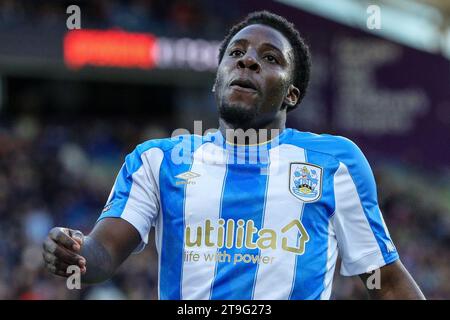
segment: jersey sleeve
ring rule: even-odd
[[[157,148],[153,148],[143,151],[139,145],[134,151],[126,156],[125,161],[118,174],[106,204],[100,216],[97,221],[108,217],[124,219],[136,228],[141,237],[142,241],[134,252],[139,252],[144,248],[148,241],[148,235],[153,224],[154,225],[160,208],[158,175],[159,177],[159,169],[162,159],[162,151]]]
[[[397,260],[399,256],[389,234],[377,201],[376,183],[369,163],[359,148],[351,140],[347,140],[343,143],[345,148],[338,159],[339,165],[334,177],[335,212],[332,218],[342,262],[340,273],[346,276],[357,275],[371,271]]]

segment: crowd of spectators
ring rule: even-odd
[[[42,269],[41,243],[51,227],[55,225],[68,225],[87,233],[95,222],[104,204],[126,153],[130,152],[136,142],[144,140],[142,135],[155,137],[168,135],[163,128],[153,126],[138,128],[129,122],[114,121],[114,125],[109,123],[82,121],[75,123],[41,123],[34,118],[27,117],[14,121],[13,125],[1,125],[0,133],[0,299],[28,299],[32,298],[45,299],[57,299],[77,297],[85,292],[71,292],[65,289],[65,282],[47,275]],[[149,298],[154,297],[156,259],[152,250],[147,250],[140,255],[132,258],[115,280],[121,289],[114,293],[110,287],[109,295],[120,297]],[[97,288],[93,291],[89,289],[89,296],[103,296],[104,292]]]
[[[11,28],[27,25],[37,25],[44,28],[65,28],[68,15],[66,11],[69,6],[74,4],[78,5],[81,11],[81,28],[121,28],[129,31],[150,32],[167,36],[175,35],[180,36],[191,36],[209,38],[213,38],[218,35],[222,36],[227,25],[237,17],[238,12],[231,2],[200,0],[176,0],[172,1],[162,0],[132,0],[128,1],[118,0],[75,1],[55,0],[35,1],[17,0],[0,0],[0,27]]]
[[[113,279],[103,285],[88,287],[81,290],[67,290],[64,279],[50,275],[44,270],[41,254],[41,244],[49,229],[55,225],[68,226],[88,232],[96,220],[105,202],[124,157],[138,143],[151,138],[170,136],[169,129],[154,125],[136,126],[129,120],[114,120],[114,124],[105,120],[95,119],[80,119],[68,121],[45,121],[31,116],[11,119],[2,123],[0,129],[0,299],[157,299],[157,256],[152,242],[143,252],[128,259]],[[413,174],[406,168],[376,166],[380,204],[392,236],[404,263],[413,275],[428,298],[441,299],[450,297],[450,270],[447,265],[450,258],[450,212],[440,205],[439,196],[430,203],[419,187],[424,176]],[[345,278],[336,274],[333,293],[333,299],[363,299],[367,297],[361,282],[356,278]],[[438,191],[428,188],[430,194]]]

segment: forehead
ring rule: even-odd
[[[276,47],[281,51],[286,54],[292,51],[292,47],[290,43],[284,35],[279,31],[269,26],[264,25],[260,24],[254,24],[246,27],[242,29],[230,40],[229,44],[239,40],[245,40],[254,45],[266,43],[270,44]]]

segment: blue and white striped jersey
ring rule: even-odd
[[[139,145],[127,157],[119,173],[104,210],[99,219],[107,217],[119,217],[131,223],[140,233],[142,240],[137,252],[147,243],[149,231],[154,225],[159,262],[159,299],[329,299],[338,251],[342,260],[341,274],[349,276],[368,272],[397,260],[399,256],[391,240],[377,202],[376,184],[369,164],[359,148],[351,141],[342,137],[301,132],[293,129],[285,129],[278,137],[265,144],[250,146],[228,145],[219,131],[204,136],[190,135],[158,140],[151,140]]]

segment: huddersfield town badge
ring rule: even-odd
[[[322,190],[322,168],[318,166],[306,163],[290,163],[290,172],[289,189],[292,194],[299,199],[305,202],[312,202],[316,201],[321,198]]]

